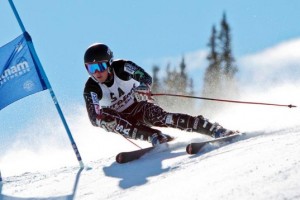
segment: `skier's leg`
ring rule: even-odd
[[[201,115],[195,117],[188,115],[184,114],[172,113],[168,113],[166,119],[166,124],[170,124],[171,127],[178,128],[182,130],[195,132],[207,135],[215,138],[227,136],[235,133],[235,131],[232,131],[224,128],[220,125],[217,123],[213,123],[209,122],[209,120],[205,118]]]
[[[165,111],[160,107],[154,104],[146,102],[139,102],[131,111],[132,116],[143,120],[143,122],[149,124],[153,126],[178,128],[178,129],[190,132],[196,132],[207,135],[213,137],[220,137],[234,133],[234,132],[223,128],[223,127],[216,123],[211,123],[201,115],[196,117],[185,114],[177,113],[170,113]]]
[[[172,137],[162,133],[161,131],[147,126],[143,124],[132,124],[125,120],[123,120],[119,122],[115,131],[125,136],[126,137],[133,139],[137,139],[146,141],[150,142],[153,146],[173,140],[173,138]],[[122,128],[119,128],[117,127],[121,127]],[[125,127],[127,128],[123,128],[123,127]]]
[[[138,124],[134,126],[132,133],[130,136],[130,138],[144,140],[149,142],[152,143],[153,146],[173,140],[173,137],[170,136],[162,133],[161,131],[147,126],[143,124]]]
[[[104,111],[103,112],[110,121],[114,121],[114,127],[109,131],[120,134],[128,138],[134,139],[138,139],[150,142],[154,146],[161,143],[167,142],[173,139],[172,137],[164,134],[159,130],[155,129],[152,128],[133,119],[133,118],[126,114],[117,112],[111,109],[103,109]]]

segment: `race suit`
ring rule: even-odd
[[[91,122],[94,126],[101,126],[98,119],[110,121],[111,120],[116,120],[116,126],[113,132],[122,134],[126,137],[136,139],[149,140],[153,134],[162,134],[159,130],[152,128],[152,126],[177,128],[181,130],[190,131],[194,131],[205,134],[211,135],[211,130],[214,128],[213,125],[201,116],[194,117],[186,114],[176,113],[170,113],[165,111],[156,104],[146,101],[137,102],[134,97],[133,92],[141,83],[151,86],[152,82],[151,76],[140,67],[131,61],[117,60],[111,63],[111,76],[108,81],[101,83],[97,82],[92,76],[87,81],[83,93],[89,118]]]

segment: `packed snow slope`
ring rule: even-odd
[[[225,127],[242,131],[247,133],[246,137],[233,143],[218,148],[211,146],[196,155],[186,155],[185,146],[192,141],[201,141],[209,139],[199,134],[190,133],[168,128],[161,130],[165,133],[175,136],[176,140],[171,142],[169,148],[160,148],[161,152],[150,153],[139,160],[122,165],[115,162],[115,156],[121,151],[128,151],[138,149],[119,135],[105,132],[98,128],[91,126],[83,106],[72,107],[72,112],[67,112],[67,118],[76,142],[86,167],[80,171],[73,151],[62,127],[54,120],[55,116],[50,116],[51,122],[38,123],[42,127],[37,127],[29,124],[8,148],[4,149],[0,155],[1,171],[4,183],[0,187],[0,200],[63,199],[89,200],[102,199],[181,199],[277,199],[300,199],[300,115],[299,108],[228,104],[218,115],[208,116],[211,121],[217,121]],[[243,90],[244,94],[242,100],[255,100],[265,102],[284,103],[300,105],[299,84],[283,84],[268,90]],[[41,116],[37,122],[50,117],[48,112],[46,116]],[[136,142],[143,147],[150,146],[145,142]]]
[[[24,173],[17,176],[6,177],[0,189],[0,199],[16,200],[23,199],[126,199],[234,199],[300,199],[300,125],[280,130],[271,131],[251,132],[243,139],[219,148],[210,146],[203,152],[196,155],[186,155],[184,146],[188,141],[181,140],[171,143],[168,149],[161,148],[161,152],[150,153],[139,160],[125,164],[116,164],[114,156],[90,162],[85,169],[81,170],[76,166],[62,168],[45,172]]]

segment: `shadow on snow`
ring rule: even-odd
[[[103,168],[105,175],[111,177],[120,178],[119,186],[124,189],[126,189],[135,186],[140,186],[147,183],[149,177],[157,176],[158,175],[169,172],[171,169],[170,167],[164,168],[162,166],[162,161],[166,159],[170,159],[181,155],[185,155],[185,152],[173,153],[169,150],[163,152],[157,153],[153,153],[147,154],[138,160],[129,163],[123,164],[119,164],[115,162],[109,166]]]
[[[79,170],[76,175],[75,181],[73,186],[72,193],[68,195],[63,196],[51,197],[43,197],[39,198],[31,197],[26,198],[10,196],[2,194],[2,190],[3,184],[5,184],[5,182],[3,183],[0,183],[0,200],[51,200],[73,200],[75,196],[77,189],[77,188],[79,181],[80,176],[83,169],[79,169]]]

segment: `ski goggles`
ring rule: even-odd
[[[96,72],[98,70],[100,72],[101,72],[105,71],[108,67],[108,63],[104,61],[100,61],[102,62],[85,63],[85,65],[89,73],[90,72],[92,74]]]

